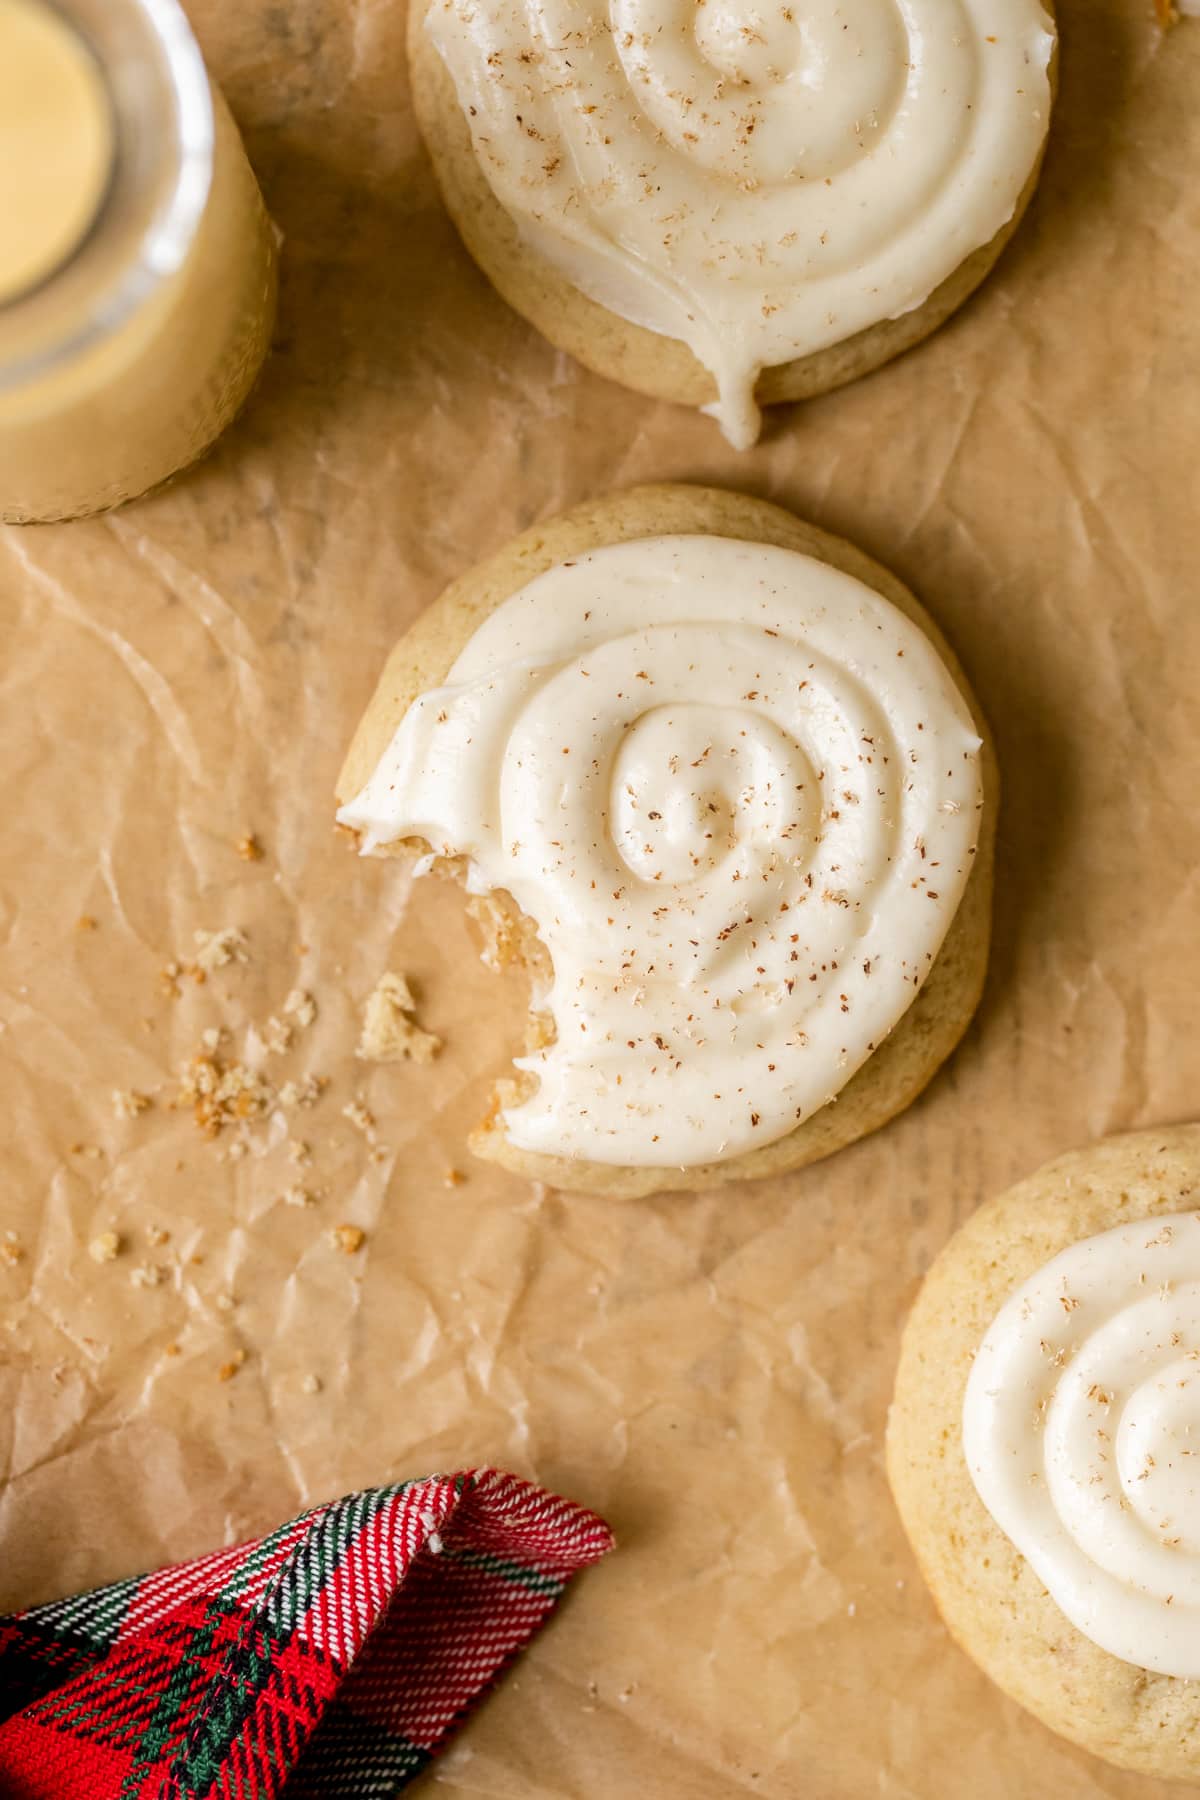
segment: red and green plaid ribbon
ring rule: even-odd
[[[484,1469],[368,1490],[306,1512],[266,1538],[0,1619],[0,1795],[9,1800],[388,1800],[423,1769],[451,1731],[553,1608],[571,1576],[612,1548],[611,1533],[599,1517],[511,1475]]]

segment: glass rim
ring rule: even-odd
[[[6,360],[0,352],[0,391],[12,389],[46,374],[115,333],[183,263],[194,238],[210,192],[216,139],[213,97],[204,60],[179,0],[130,0],[159,45],[162,71],[174,110],[177,166],[167,191],[156,202],[129,261],[80,304],[78,320],[52,340]],[[26,322],[104,229],[105,219],[115,199],[112,179],[88,229],[60,263],[34,287],[0,303],[0,326]],[[120,109],[104,59],[85,34],[81,34],[98,61],[117,125],[118,141],[114,150],[113,173],[120,155]],[[43,0],[75,31],[79,26],[58,0]]]

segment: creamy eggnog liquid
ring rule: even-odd
[[[0,0],[0,515],[7,523],[63,519],[111,507],[145,492],[200,456],[231,420],[251,388],[268,346],[275,301],[275,240],[238,132],[220,94],[211,86],[176,0],[106,0],[96,37],[121,13],[144,36],[143,59],[130,63],[138,41],[128,33],[119,39],[115,64],[94,37],[39,0]]]
[[[59,16],[34,0],[0,0],[0,302],[26,291],[51,274],[74,251],[98,213],[110,179],[115,153],[113,118],[102,71],[81,40]]]

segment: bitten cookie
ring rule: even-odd
[[[888,1472],[902,1519],[944,1620],[957,1642],[1003,1689],[1054,1730],[1119,1767],[1177,1779],[1200,1779],[1200,1211],[1200,1125],[1120,1136],[1056,1161],[978,1211],[948,1244],[927,1276],[904,1336],[888,1433]]]
[[[339,782],[340,816],[369,852],[407,846],[458,869],[495,929],[492,952],[527,964],[535,993],[528,1051],[472,1142],[477,1153],[556,1186],[627,1196],[775,1173],[819,1159],[883,1124],[917,1096],[965,1030],[981,991],[988,951],[996,773],[986,729],[951,653],[918,603],[896,579],[853,548],[771,505],[727,492],[666,485],[637,489],[580,507],[530,532],[455,583],[398,643],[355,737]]]
[[[698,8],[689,0],[627,0],[608,9],[591,0],[517,0],[503,8],[473,0],[413,0],[408,46],[414,105],[446,204],[471,254],[511,306],[587,366],[640,392],[711,410],[734,447],[748,447],[760,429],[757,404],[808,398],[866,374],[935,330],[987,275],[1016,226],[1035,187],[1052,105],[1055,39],[1051,13],[1037,0],[919,0],[907,7],[862,0],[816,11],[781,3]]]

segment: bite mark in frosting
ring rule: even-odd
[[[877,323],[911,311],[1010,220],[1040,152],[1048,125],[1053,27],[1039,0],[609,0],[433,0],[426,27],[453,80],[482,173],[530,245],[588,296],[635,325],[684,341],[717,381],[718,399],[709,409],[736,449],[754,443],[761,425],[753,391],[760,371],[828,348]]]
[[[687,1167],[729,1158],[781,1137],[835,1096],[901,1018],[931,968],[970,874],[981,808],[980,741],[962,697],[926,635],[874,590],[815,558],[772,546],[697,535],[641,540],[602,548],[548,570],[500,605],[476,631],[440,686],[412,703],[368,784],[337,816],[361,833],[366,853],[406,836],[425,839],[436,856],[471,858],[473,888],[505,888],[536,925],[554,969],[544,1005],[558,1035],[517,1064],[537,1078],[534,1093],[502,1114],[509,1141],[526,1150],[616,1165]]]

